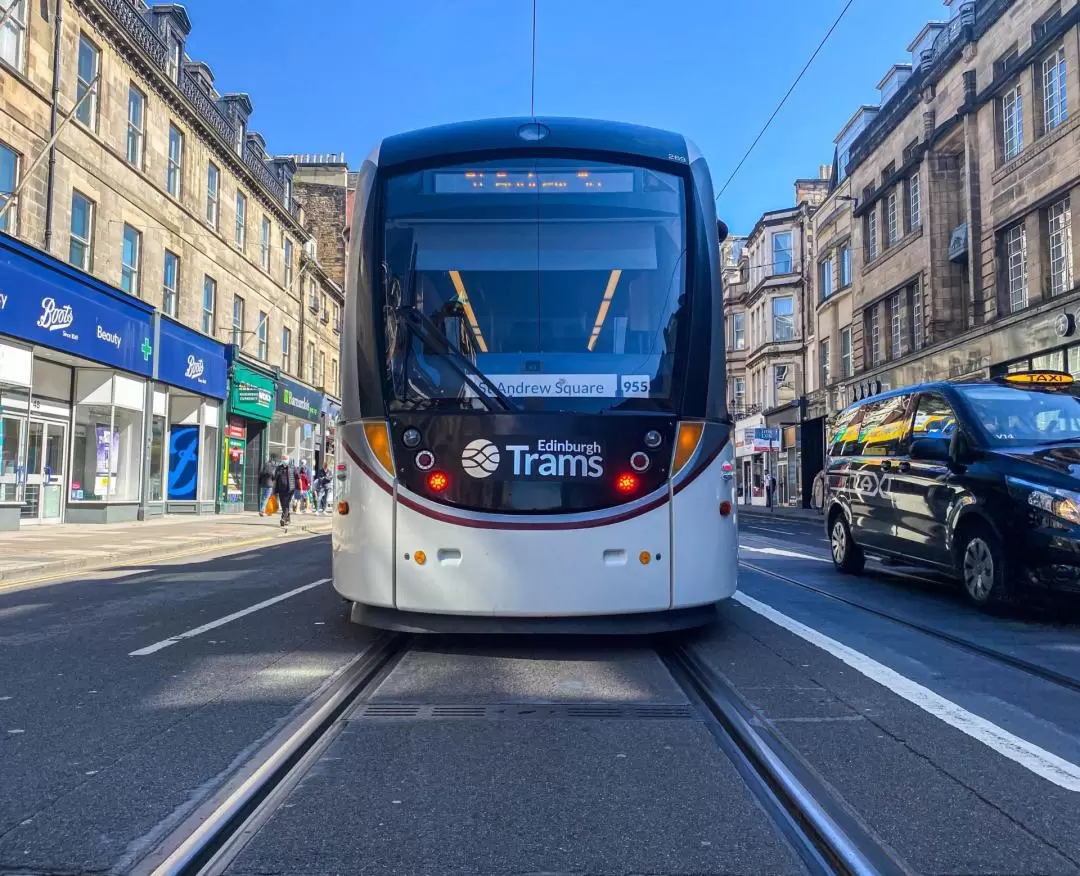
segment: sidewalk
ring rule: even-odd
[[[277,516],[261,517],[255,512],[207,516],[174,515],[140,522],[116,524],[69,524],[27,527],[15,532],[0,532],[0,586],[76,571],[98,570],[120,564],[164,559],[177,554],[212,548],[224,549],[330,533],[331,517],[294,513],[287,532],[280,527]]]
[[[777,506],[771,509],[763,506],[739,505],[737,509],[740,515],[806,520],[821,524],[823,520],[821,512],[817,510],[782,506]]]

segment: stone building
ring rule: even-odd
[[[813,361],[812,289],[815,279],[807,267],[812,261],[812,218],[831,187],[829,167],[822,168],[817,179],[803,179],[795,181],[795,207],[764,212],[744,242],[737,281],[724,293],[728,323],[727,364],[732,403],[735,422],[739,496],[747,504],[765,504],[764,477],[769,472],[777,478],[777,501],[784,504],[799,503],[802,491],[800,420],[805,389],[804,374]],[[742,406],[734,402],[740,388],[744,390]]]
[[[193,24],[181,4],[146,5],[139,0],[15,0],[0,31],[0,204],[7,206],[0,223],[11,259],[0,264],[66,290],[73,327],[43,335],[44,310],[64,314],[60,294],[34,297],[30,285],[15,285],[6,295],[0,361],[27,362],[23,378],[0,394],[4,463],[0,470],[0,527],[15,509],[24,522],[119,519],[169,512],[257,508],[257,471],[272,450],[322,462],[334,374],[340,370],[334,313],[340,313],[341,286],[330,283],[294,188],[295,160],[269,157],[264,139],[251,128],[252,101],[246,93],[218,91],[210,67],[184,51]],[[88,315],[110,310],[127,315],[127,329],[106,330]],[[99,351],[103,332],[116,351]]]
[[[851,323],[853,378],[839,379],[848,399],[933,379],[971,379],[1029,367],[1064,369],[1080,376],[1080,340],[1077,336],[1077,264],[1071,236],[1071,200],[1080,185],[1080,57],[1077,50],[1080,6],[1075,0],[946,0],[950,20],[929,23],[910,45],[911,62],[894,66],[882,81],[881,104],[851,144],[844,169],[846,190],[858,198],[852,235],[853,282]]]

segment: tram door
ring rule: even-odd
[[[66,476],[65,468],[67,428],[66,424],[30,419],[28,432],[25,493],[21,516],[24,523],[59,523],[62,515],[63,493]]]

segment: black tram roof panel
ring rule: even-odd
[[[509,155],[516,151],[527,153],[565,151],[569,154],[584,151],[605,152],[650,158],[685,166],[695,160],[699,153],[692,143],[680,134],[655,128],[625,123],[590,119],[555,117],[520,117],[475,120],[430,127],[393,135],[384,139],[378,150],[378,164],[382,169],[460,155],[476,156],[486,153]],[[537,129],[543,136],[535,137]]]

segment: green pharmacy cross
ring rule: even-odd
[[[153,349],[148,338],[144,338],[140,350],[142,353],[145,361],[149,362]]]

